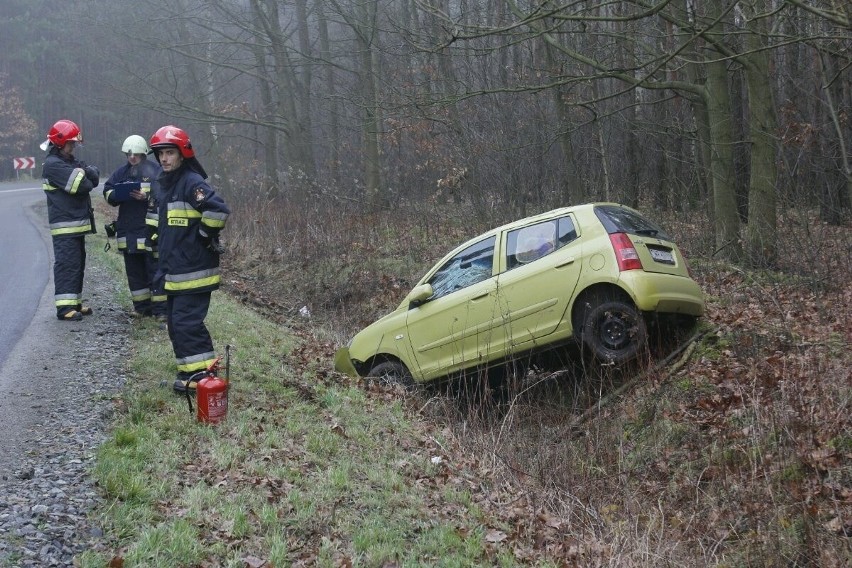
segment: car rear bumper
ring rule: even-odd
[[[694,280],[680,276],[644,272],[640,271],[630,271],[621,274],[622,279],[632,293],[635,302],[639,310],[646,312],[673,313],[694,316],[700,316],[704,314],[704,304],[703,295],[699,286]]]

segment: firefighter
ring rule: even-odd
[[[151,218],[156,219],[158,185],[157,178],[163,173],[159,165],[147,159],[149,149],[146,140],[137,134],[126,138],[121,148],[128,161],[112,173],[104,185],[103,194],[108,204],[119,209],[114,228],[118,251],[123,255],[126,274],[135,316],[152,316],[165,320],[166,304],[164,295],[152,295],[154,277],[157,267],[156,250],[152,245],[148,222]],[[140,184],[138,189],[134,186],[128,193],[121,191],[122,186],[128,182]]]
[[[173,386],[176,392],[182,393],[195,388],[196,383],[188,381],[192,375],[207,368],[216,359],[212,339],[204,323],[208,310],[212,291],[218,288],[220,283],[219,255],[223,252],[218,238],[230,212],[224,201],[206,182],[207,174],[197,159],[188,134],[177,126],[162,126],[151,137],[149,146],[155,154],[163,172],[159,179],[160,193],[158,234],[159,258],[158,280],[162,280],[167,300],[167,327],[177,362],[177,377]]]
[[[56,122],[50,129],[46,141],[40,146],[49,153],[42,166],[43,189],[46,193],[49,224],[54,252],[54,267],[55,303],[57,318],[63,321],[80,321],[82,317],[93,313],[91,306],[82,306],[82,293],[86,258],[85,235],[96,232],[93,209],[91,205],[90,192],[99,185],[99,169],[76,159],[73,154],[77,143],[82,143],[82,134],[78,125],[69,120],[63,119]]]

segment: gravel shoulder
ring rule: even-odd
[[[92,547],[102,535],[101,529],[90,522],[87,515],[99,502],[99,494],[88,476],[98,446],[104,439],[113,411],[113,397],[125,383],[124,360],[129,344],[130,319],[127,308],[118,304],[117,292],[122,285],[107,269],[97,265],[95,255],[88,254],[83,298],[94,308],[94,314],[78,322],[61,322],[54,317],[52,277],[46,286],[32,323],[18,342],[0,372],[0,549],[0,567],[33,567],[74,566],[73,556]],[[37,207],[33,213],[37,216],[43,212]],[[89,240],[86,247],[98,246]]]

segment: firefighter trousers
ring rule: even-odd
[[[215,359],[215,354],[212,339],[204,323],[209,307],[212,292],[208,292],[180,295],[169,295],[167,299],[167,323],[169,336],[171,340],[177,363],[178,377],[185,380],[194,373],[205,370]]]
[[[151,315],[151,276],[147,259],[148,255],[144,252],[124,252],[124,262],[126,275],[134,310],[137,314],[146,315]]]
[[[58,316],[61,316],[72,310],[81,310],[85,263],[86,259],[85,236],[70,236],[52,237],[54,256],[54,263],[53,267],[55,291],[55,304]]]
[[[157,287],[155,277],[157,262],[151,253],[143,251],[124,252],[124,258],[125,270],[135,313],[148,316],[166,315],[165,298],[157,293]]]

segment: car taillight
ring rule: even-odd
[[[620,271],[642,269],[642,265],[637,252],[627,234],[623,233],[614,233],[609,235],[613,246]]]

